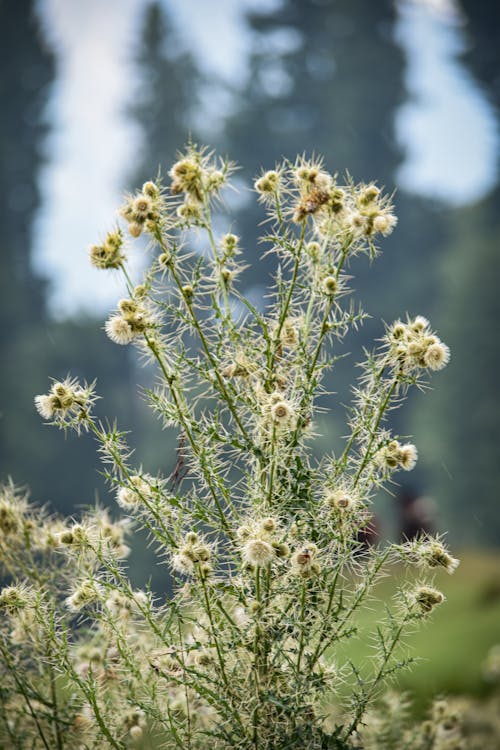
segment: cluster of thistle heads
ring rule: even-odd
[[[373,183],[356,184],[326,171],[321,160],[302,157],[259,174],[253,185],[270,227],[263,247],[277,256],[279,264],[269,302],[260,307],[244,297],[236,283],[245,270],[238,236],[231,231],[216,234],[213,211],[221,211],[235,165],[191,144],[169,171],[169,182],[149,181],[120,208],[122,223],[89,251],[93,266],[122,274],[126,292],[103,327],[111,340],[120,345],[134,344],[155,370],[158,381],[145,394],[164,425],[179,433],[177,464],[169,476],[153,475],[134,465],[123,434],[95,415],[95,383],[81,385],[71,377],[53,383],[49,392],[34,398],[39,415],[59,427],[94,433],[116,502],[127,521],[113,522],[98,508],[80,522],[43,521],[43,534],[32,523],[27,537],[27,508],[7,494],[0,500],[0,540],[11,556],[23,534],[37,552],[71,560],[76,574],[61,603],[69,617],[94,617],[89,637],[76,628],[69,676],[84,697],[78,716],[86,731],[104,732],[98,703],[88,697],[96,673],[106,686],[126,673],[130,680],[120,731],[135,742],[151,724],[169,731],[174,746],[199,748],[209,732],[218,747],[304,747],[301,724],[309,726],[312,747],[353,747],[362,717],[393,667],[403,627],[427,616],[445,597],[421,571],[455,570],[458,564],[439,537],[424,537],[384,547],[362,541],[371,520],[370,499],[398,470],[411,471],[417,462],[417,447],[393,434],[386,417],[410,388],[449,363],[449,351],[421,315],[387,326],[380,343],[363,365],[347,420],[350,429],[342,451],[314,460],[310,447],[317,433],[318,396],[325,394],[324,378],[347,331],[361,324],[365,314],[349,303],[349,261],[360,252],[376,258],[378,239],[389,234],[396,224],[391,198]],[[328,654],[340,640],[356,633],[352,622],[386,563],[398,559],[419,572],[400,589],[397,612],[376,630],[381,641],[375,673],[360,682],[357,672]],[[148,530],[168,564],[175,594],[164,604],[130,586],[120,563],[130,551],[124,537],[131,519]],[[44,599],[34,588],[14,583],[0,592],[0,606],[12,620],[13,632]],[[145,247],[152,260],[138,281],[132,280],[127,263],[133,242]],[[331,702],[338,707],[350,678],[354,678],[353,700],[332,726]],[[94,648],[104,633],[107,648]]]

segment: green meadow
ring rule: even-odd
[[[396,686],[408,692],[412,698],[415,712],[424,712],[434,696],[449,694],[485,695],[490,687],[483,677],[482,666],[491,646],[500,642],[500,558],[499,554],[468,551],[458,555],[462,562],[454,575],[450,576],[443,572],[436,574],[435,585],[446,595],[446,600],[419,629],[405,639],[404,647],[400,651],[402,658],[418,656],[419,661],[408,669],[401,671],[396,679]],[[394,575],[382,580],[376,590],[377,602],[369,603],[359,615],[360,628],[358,634],[345,643],[339,658],[348,657],[357,665],[362,664],[361,675],[369,674],[371,658],[375,651],[368,637],[374,621],[384,616],[383,602],[392,602],[398,579],[402,579],[403,569],[394,568]]]

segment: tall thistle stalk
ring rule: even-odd
[[[429,372],[446,366],[450,353],[422,316],[396,322],[383,331],[379,346],[367,356],[356,386],[343,451],[313,460],[315,421],[326,371],[334,365],[347,332],[361,323],[365,314],[350,301],[348,263],[358,253],[376,258],[378,238],[390,234],[396,223],[391,202],[374,184],[342,184],[317,161],[300,157],[261,174],[254,184],[268,224],[262,247],[278,257],[275,281],[265,309],[258,309],[238,290],[238,278],[244,271],[238,237],[229,232],[219,237],[212,224],[213,209],[235,170],[233,164],[191,144],[171,169],[169,186],[153,180],[127,199],[120,213],[131,237],[147,236],[151,263],[138,284],[129,274],[124,230],[118,226],[89,251],[92,265],[123,275],[124,295],[104,327],[111,341],[134,346],[156,373],[155,385],[144,391],[154,412],[178,437],[178,463],[171,476],[151,476],[135,463],[123,432],[94,416],[95,386],[68,377],[34,400],[41,417],[59,427],[93,434],[121,517],[117,520],[98,507],[77,521],[63,521],[34,508],[10,483],[3,487],[0,502],[0,550],[3,575],[11,579],[1,592],[0,660],[2,664],[0,741],[17,748],[147,748],[274,750],[358,747],[365,714],[393,673],[407,664],[400,651],[402,636],[444,599],[431,582],[409,575],[383,620],[372,624],[376,648],[369,671],[343,657],[342,644],[357,633],[358,614],[372,595],[373,586],[397,558],[429,571],[441,567],[452,573],[457,564],[438,538],[423,537],[400,545],[362,542],[371,520],[370,498],[400,470],[410,471],[418,460],[416,447],[392,434],[386,419],[411,387],[425,384]],[[130,521],[147,529],[171,575],[172,597],[133,589],[124,563]]]

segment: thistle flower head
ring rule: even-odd
[[[287,425],[294,419],[294,412],[293,408],[289,402],[283,399],[281,399],[272,403],[271,409],[270,409],[272,418],[275,423],[279,425]]]
[[[291,562],[291,569],[293,573],[303,578],[308,578],[319,575],[321,569],[317,560],[318,550],[317,546],[312,543],[308,543],[292,553]]]
[[[172,557],[172,566],[174,570],[187,575],[198,574],[204,579],[211,571],[212,546],[202,537],[194,532],[188,532],[178,550]]]
[[[418,452],[416,446],[410,443],[402,444],[395,440],[391,440],[385,446],[378,450],[374,458],[376,463],[382,468],[393,470],[399,467],[406,471],[412,470],[416,465],[418,457]]]
[[[89,528],[82,524],[77,523],[59,533],[59,540],[60,544],[69,547],[77,547],[81,548],[87,546],[92,536],[91,531]]]
[[[423,359],[425,366],[434,371],[443,369],[448,363],[450,359],[450,350],[446,345],[439,341],[429,345],[424,354]]]
[[[105,323],[105,331],[109,338],[115,343],[121,345],[130,344],[137,334],[133,330],[129,322],[119,315],[112,315]]]
[[[232,233],[227,233],[223,235],[220,241],[220,246],[223,252],[225,258],[231,258],[240,252],[239,247],[239,237]]]
[[[143,189],[134,196],[128,196],[125,203],[121,209],[121,214],[128,224],[128,230],[130,235],[135,238],[139,237],[145,228],[146,231],[154,231],[163,205],[160,187],[150,180],[143,185]]]
[[[315,241],[310,241],[306,246],[305,250],[312,263],[315,264],[319,263],[321,261],[323,254],[321,244]]]
[[[8,615],[14,615],[28,607],[32,606],[35,601],[35,596],[33,591],[24,586],[19,585],[7,586],[0,590],[0,611],[4,611]]]
[[[100,245],[92,245],[89,251],[91,264],[95,267],[101,269],[115,269],[120,268],[125,260],[125,256],[122,251],[123,243],[123,236],[121,230],[119,229],[108,234],[104,242]]]
[[[342,489],[337,489],[329,492],[325,496],[325,503],[328,508],[341,514],[345,514],[352,513],[358,506],[359,500],[355,494]]]
[[[154,479],[148,475],[131,475],[126,485],[120,487],[117,492],[116,499],[118,504],[127,511],[137,507],[142,503],[151,501],[154,496]]]
[[[275,170],[268,170],[261,175],[254,183],[255,190],[260,194],[260,197],[265,199],[276,194],[280,188],[281,178],[279,171]]]
[[[23,532],[28,506],[27,500],[25,496],[20,494],[9,482],[5,484],[0,484],[0,545],[8,539],[15,539]]]
[[[432,587],[425,585],[420,585],[415,588],[411,595],[411,600],[417,608],[422,614],[428,614],[437,606],[444,602],[445,597],[440,591]]]
[[[181,159],[174,164],[169,173],[172,180],[171,187],[171,192],[175,194],[182,192],[187,193],[196,198],[201,200],[203,171],[199,160],[193,155]]]
[[[386,340],[390,350],[399,366],[410,372],[421,369],[440,370],[446,366],[450,358],[449,348],[436,336],[431,332],[429,321],[424,317],[419,315],[412,319],[408,319],[407,324],[397,321],[387,330]]]
[[[418,458],[418,452],[416,446],[410,443],[400,445],[398,453],[398,462],[402,469],[406,471],[411,471],[416,465]]]
[[[185,200],[177,209],[177,216],[187,224],[196,222],[201,219],[202,211],[200,203],[188,195]]]
[[[460,561],[452,556],[439,538],[428,537],[426,536],[410,540],[401,545],[396,546],[396,550],[404,560],[419,567],[434,568],[443,568],[450,574],[454,573],[460,563]]]
[[[243,547],[242,554],[244,560],[252,566],[261,567],[268,565],[275,559],[275,551],[272,545],[264,539],[260,538],[252,538],[247,540]]]
[[[377,233],[381,233],[383,236],[387,236],[391,234],[397,223],[397,217],[390,213],[384,213],[376,216],[373,220],[373,231]]]
[[[76,612],[91,604],[95,603],[101,599],[101,590],[99,585],[93,580],[85,580],[77,585],[73,592],[65,601],[66,605],[71,611]]]
[[[337,280],[335,276],[329,274],[322,279],[321,286],[323,293],[328,296],[334,296],[337,290],[338,284]]]
[[[460,563],[458,559],[451,556],[446,548],[439,539],[430,539],[422,545],[420,552],[420,556],[423,562],[432,568],[441,567],[445,569],[450,574],[454,573]]]
[[[36,409],[44,419],[51,419],[53,423],[62,428],[72,427],[79,432],[81,428],[88,429],[91,409],[97,398],[95,394],[95,383],[90,384],[84,383],[82,387],[76,379],[68,377],[62,381],[54,381],[49,394],[37,395],[34,400]]]

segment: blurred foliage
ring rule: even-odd
[[[497,322],[500,318],[500,297],[496,286],[500,277],[500,191],[499,187],[477,204],[449,214],[449,243],[438,256],[434,265],[439,284],[437,325],[452,351],[452,361],[437,392],[419,402],[415,412],[415,426],[429,443],[431,456],[441,456],[439,461],[425,461],[429,483],[443,507],[444,525],[452,530],[454,538],[463,543],[500,545],[500,517],[498,501],[500,481],[500,442],[498,438],[500,419],[500,404],[498,384],[499,356]],[[500,26],[500,4],[491,0],[462,0],[461,5],[465,14],[468,43],[464,58],[498,115],[500,108],[500,48],[498,44],[498,30]]]
[[[0,207],[2,231],[0,239],[0,309],[5,324],[0,329],[2,360],[0,371],[0,475],[28,485],[39,502],[49,502],[54,507],[67,512],[80,505],[92,504],[98,498],[106,502],[106,488],[97,471],[95,447],[90,439],[77,441],[70,437],[66,441],[43,426],[34,408],[32,396],[46,389],[49,376],[62,378],[70,371],[82,379],[97,379],[99,392],[104,398],[101,411],[112,419],[119,414],[121,428],[134,431],[133,444],[141,448],[139,452],[167,472],[176,460],[158,440],[160,430],[152,431],[146,406],[136,396],[137,374],[127,351],[113,345],[102,331],[102,323],[93,319],[59,322],[50,318],[45,304],[47,284],[34,274],[30,262],[32,223],[40,198],[36,179],[43,162],[42,147],[46,126],[45,104],[54,73],[53,59],[40,40],[31,2],[23,0],[17,3],[0,3],[0,50],[2,57],[1,95],[5,105],[0,120],[0,182],[4,198]],[[145,467],[149,466],[147,458],[142,458]]]

